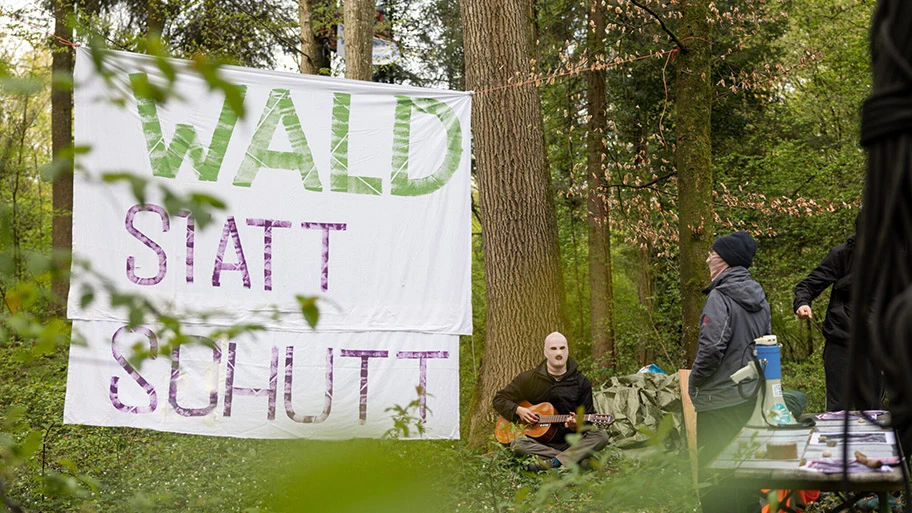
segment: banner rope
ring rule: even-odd
[[[478,90],[472,90],[476,94],[481,94],[516,87],[520,87],[528,85],[538,85],[547,81],[568,76],[573,76],[592,71],[611,69],[621,65],[651,58],[659,57],[668,55],[670,59],[679,52],[677,48],[674,48],[624,60],[608,63],[595,64],[589,67],[571,70],[540,77],[516,83],[509,84]]]
[[[0,17],[6,17],[18,22],[55,39],[61,44],[65,46],[69,46],[75,48],[80,46],[80,44],[75,43],[55,34],[43,27],[38,26],[22,18],[15,14],[6,12],[0,7]],[[56,17],[52,15],[52,18],[56,19]]]

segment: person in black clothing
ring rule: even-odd
[[[795,286],[793,309],[800,320],[814,318],[810,303],[832,284],[832,289],[822,330],[825,340],[824,355],[824,365],[826,384],[826,411],[836,411],[858,409],[864,410],[881,409],[882,389],[880,376],[868,358],[855,363],[855,377],[861,397],[852,404],[847,400],[847,375],[849,371],[849,346],[851,309],[852,267],[855,249],[856,237],[853,233],[842,243],[833,248],[807,277]]]
[[[729,376],[750,362],[755,339],[772,333],[770,308],[762,288],[751,276],[749,270],[757,249],[757,243],[748,233],[741,231],[715,239],[706,262],[709,268],[711,282],[704,292],[707,296],[700,319],[700,331],[697,351],[689,379],[689,393],[697,415],[697,442],[699,450],[698,458],[702,481],[708,478],[702,474],[708,466],[738,434],[752,414],[757,400],[749,394],[743,394]],[[759,503],[753,494],[720,483],[705,488],[699,493],[703,513],[738,513],[760,511]],[[748,392],[755,390],[746,386]]]
[[[506,419],[516,423],[535,424],[538,420],[537,415],[528,408],[518,405],[522,401],[527,401],[533,405],[545,402],[551,403],[559,415],[570,415],[569,419],[546,444],[524,435],[514,439],[511,445],[514,454],[522,456],[532,455],[541,458],[540,463],[530,465],[530,470],[534,471],[571,464],[578,464],[610,443],[608,434],[600,429],[586,430],[578,443],[572,446],[566,441],[566,434],[577,431],[576,412],[581,405],[587,414],[595,413],[591,383],[578,369],[576,361],[568,355],[568,340],[559,331],[546,336],[544,347],[545,361],[535,368],[521,373],[494,396],[493,408]]]

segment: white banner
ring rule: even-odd
[[[410,439],[419,437],[414,425],[421,420],[426,430],[424,439],[459,438],[459,336],[396,332],[355,333],[269,332],[243,335],[234,339],[209,340],[205,329],[189,329],[195,340],[162,354],[164,343],[152,327],[139,326],[132,329],[120,323],[76,320],[73,329],[87,344],[71,346],[64,422],[81,424],[138,427],[175,432],[251,438],[286,438],[339,439],[382,436],[394,427],[391,408],[417,403],[408,412],[411,422]],[[137,347],[147,353],[145,359],[131,359]]]
[[[75,113],[76,144],[92,149],[79,157],[74,186],[73,258],[89,262],[121,291],[141,294],[177,313],[206,312],[206,323],[260,322],[275,328],[305,328],[295,296],[320,296],[320,331],[381,330],[471,334],[470,176],[470,97],[467,93],[411,88],[239,68],[226,68],[223,78],[244,88],[245,119],[235,116],[220,93],[213,93],[197,73],[186,72],[183,61],[171,61],[178,71],[174,99],[162,105],[132,92],[144,80],[164,84],[160,72],[150,57],[114,52],[104,61],[113,71],[113,91],[95,71],[87,49],[78,49],[76,70]],[[228,206],[205,230],[187,213],[167,212],[167,200],[160,187],[184,193],[197,192],[224,200]],[[103,296],[85,308],[79,307],[87,275],[76,275],[71,289],[70,318],[119,320],[122,315]],[[102,183],[103,175],[126,172],[151,181],[145,205],[140,205],[127,184]]]
[[[458,438],[458,335],[471,333],[470,94],[458,92],[412,88],[232,67],[222,68],[220,77],[237,88],[246,115],[238,116],[221,90],[210,88],[191,63],[109,51],[100,75],[87,48],[78,48],[76,61],[74,107],[76,145],[89,148],[78,156],[74,180],[73,261],[89,263],[91,272],[74,265],[68,314],[89,345],[72,347],[64,421],[226,436],[340,438],[380,436],[393,426],[392,408],[417,400],[422,385],[420,416],[431,438]],[[238,323],[257,324],[264,329],[240,337],[190,345],[143,361],[142,368],[130,363],[134,344],[153,352],[167,344],[152,326],[128,327],[124,293],[144,298],[164,314],[181,319],[188,332],[200,337]],[[220,199],[227,205],[206,225],[174,200],[192,193]],[[302,315],[299,299],[316,297],[320,315],[317,330],[312,330]],[[173,91],[168,101],[156,99],[148,84]],[[146,182],[143,199],[137,200],[136,185]],[[112,173],[128,179],[111,183]]]

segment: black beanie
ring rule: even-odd
[[[757,242],[746,232],[740,231],[717,238],[712,245],[712,249],[731,267],[741,266],[746,268],[750,268],[757,249]]]

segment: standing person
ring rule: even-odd
[[[545,361],[533,369],[521,373],[494,396],[493,408],[506,419],[516,423],[535,424],[539,417],[528,408],[517,404],[524,401],[534,404],[545,402],[551,403],[559,415],[571,415],[563,427],[559,427],[554,437],[546,444],[524,435],[516,438],[510,443],[514,454],[522,456],[531,455],[537,456],[542,461],[530,465],[529,471],[538,471],[570,464],[578,464],[608,444],[609,436],[604,430],[598,429],[585,431],[580,441],[572,447],[566,442],[565,435],[576,431],[577,425],[575,415],[578,408],[583,407],[586,414],[595,413],[591,383],[578,369],[577,363],[569,354],[567,338],[559,332],[553,332],[544,339],[544,351]]]
[[[741,231],[717,238],[706,261],[709,267],[711,284],[703,291],[708,295],[702,311],[698,348],[689,379],[689,391],[697,416],[697,438],[700,468],[705,469],[720,452],[733,440],[750,417],[755,406],[755,398],[742,396],[730,375],[751,361],[751,350],[755,339],[771,333],[771,320],[770,309],[761,286],[753,280],[748,270],[756,253],[757,243],[748,233]],[[705,489],[700,498],[704,513],[759,511],[759,504],[753,496],[745,492],[727,489],[722,485],[714,485]]]
[[[858,409],[866,410],[881,409],[881,379],[868,358],[855,364],[855,376],[863,397],[853,403],[848,400],[847,379],[849,371],[849,345],[851,312],[852,264],[854,259],[856,236],[852,234],[848,236],[845,242],[834,247],[808,276],[795,286],[793,307],[797,317],[802,320],[814,318],[810,303],[832,285],[832,289],[825,319],[822,328],[825,344],[823,355],[826,385],[826,411],[836,411]],[[859,217],[855,221],[857,229]]]

